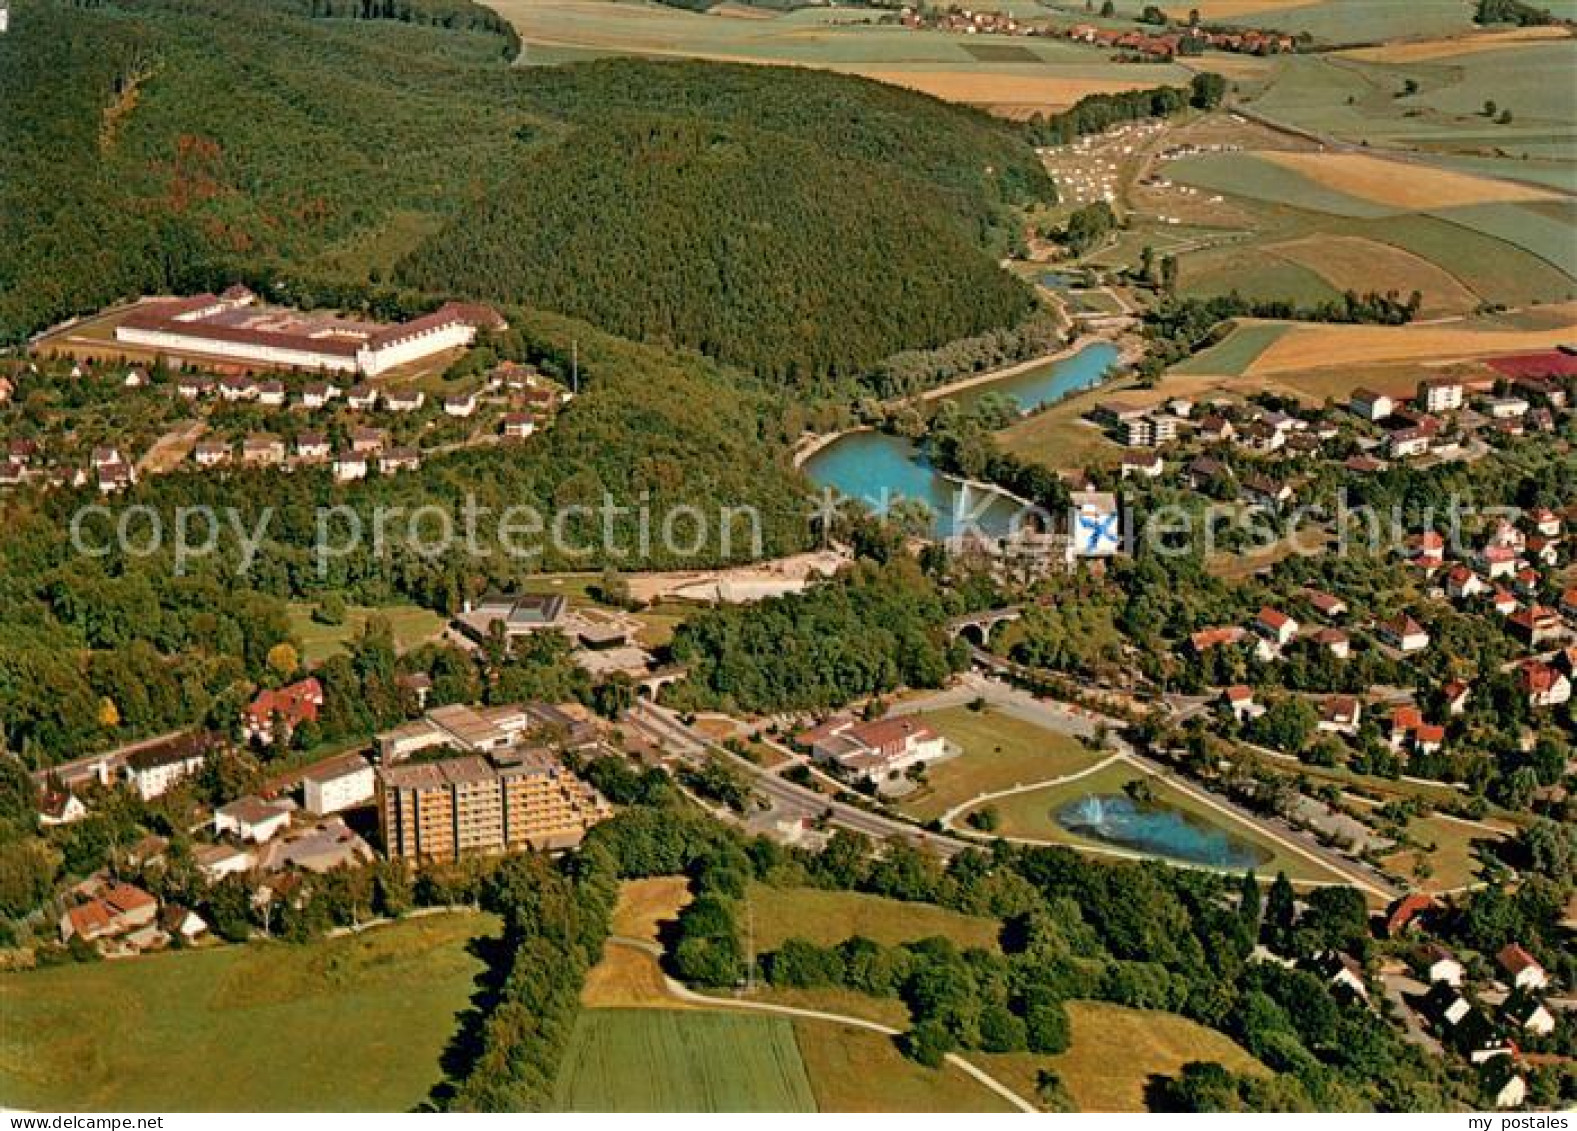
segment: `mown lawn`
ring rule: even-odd
[[[1482,880],[1481,852],[1486,850],[1493,854],[1493,847],[1509,834],[1491,832],[1481,827],[1437,815],[1416,819],[1408,824],[1408,834],[1424,848],[1403,850],[1384,859],[1386,866],[1416,880],[1420,889],[1435,892],[1455,890]],[[1416,869],[1421,860],[1426,869],[1421,873]]]
[[[757,953],[767,953],[794,936],[822,945],[830,945],[859,934],[887,946],[937,936],[948,937],[961,947],[997,948],[1000,926],[995,920],[968,915],[927,904],[911,903],[861,893],[803,888],[777,888],[758,883],[751,886],[749,894]]]
[[[1014,1110],[1006,1101],[950,1063],[931,1070],[903,1057],[893,1039],[865,1029],[819,1021],[795,1020],[793,1024],[820,1112],[1005,1112]]]
[[[927,768],[927,785],[902,800],[902,810],[923,822],[939,816],[951,808],[985,793],[1020,785],[1062,777],[1093,765],[1101,756],[1082,746],[1077,740],[989,707],[977,712],[962,706],[924,714],[925,722],[962,748],[965,753]]]
[[[442,914],[411,919],[349,937],[302,945],[267,943],[171,953],[90,965],[74,965],[0,976],[0,1104],[37,1110],[202,1111],[406,1111],[422,1101],[440,1078],[440,1057],[470,999],[482,963],[467,950],[471,939],[498,931],[495,919],[473,914]]]
[[[396,648],[402,651],[416,646],[439,633],[444,625],[443,619],[432,611],[409,605],[396,605],[379,607],[349,606],[342,625],[323,625],[313,619],[314,604],[294,603],[289,606],[290,623],[293,632],[302,643],[304,662],[316,664],[345,649],[361,632],[370,617],[379,616],[389,621],[394,634]]]

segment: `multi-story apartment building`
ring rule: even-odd
[[[386,762],[377,775],[378,808],[387,855],[415,864],[451,861],[461,857],[522,850],[564,848],[577,844],[588,828],[611,814],[611,807],[595,790],[568,771],[550,750],[529,743],[526,731],[498,726],[486,713],[452,706],[440,710],[445,723],[434,728],[442,738],[431,744],[410,741],[419,722],[402,729],[404,741],[383,739]]]

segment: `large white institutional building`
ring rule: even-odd
[[[505,321],[489,306],[449,302],[430,314],[394,326],[303,313],[261,304],[254,293],[242,286],[233,286],[221,294],[148,302],[131,311],[115,329],[116,340],[185,358],[189,356],[276,367],[374,376],[400,365],[472,343],[479,328],[502,329]]]

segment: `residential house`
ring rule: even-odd
[[[1351,641],[1348,633],[1341,629],[1333,627],[1325,627],[1315,633],[1311,639],[1317,646],[1323,648],[1338,660],[1347,660],[1351,654]]]
[[[1230,468],[1220,461],[1208,456],[1199,456],[1190,462],[1185,470],[1185,479],[1190,489],[1199,492],[1207,491],[1216,483],[1225,481],[1231,477]]]
[[[339,388],[326,382],[321,381],[309,383],[302,388],[301,403],[306,409],[317,410],[327,407],[332,400],[339,395]]]
[[[1196,434],[1204,443],[1225,443],[1231,441],[1236,435],[1236,429],[1231,421],[1218,414],[1211,414],[1202,418],[1197,425]]]
[[[1418,385],[1416,401],[1426,412],[1435,413],[1460,410],[1464,402],[1464,385],[1459,379],[1443,376],[1424,379]]]
[[[1391,459],[1402,459],[1420,456],[1428,453],[1432,443],[1432,434],[1426,429],[1416,426],[1410,426],[1391,431],[1386,436],[1387,453]]]
[[[1292,501],[1295,496],[1291,487],[1284,483],[1262,475],[1249,475],[1242,483],[1241,494],[1249,502],[1263,507],[1279,508]]]
[[[1328,619],[1338,619],[1346,616],[1349,610],[1347,602],[1336,596],[1318,589],[1308,588],[1303,591],[1303,597],[1316,612]]]
[[[1293,618],[1273,608],[1262,607],[1254,623],[1253,627],[1259,635],[1272,643],[1278,649],[1285,648],[1298,634],[1300,625]]]
[[[1519,559],[1519,550],[1513,545],[1496,541],[1488,544],[1477,551],[1475,558],[1479,567],[1490,580],[1513,577],[1517,571]]]
[[[1500,396],[1487,399],[1484,403],[1484,410],[1491,419],[1502,421],[1519,420],[1526,416],[1532,407],[1526,399],[1514,396]]]
[[[403,471],[414,471],[419,469],[421,461],[420,454],[417,449],[409,447],[393,447],[378,456],[378,465],[380,474],[391,474]]]
[[[232,376],[221,379],[217,387],[220,398],[227,402],[238,402],[255,400],[258,394],[258,384],[253,378],[244,376]]]
[[[1395,400],[1390,396],[1364,388],[1354,389],[1349,398],[1348,407],[1353,414],[1369,422],[1377,422],[1390,416],[1394,413],[1396,406]]]
[[[98,491],[102,494],[113,494],[126,489],[135,482],[135,474],[130,464],[120,463],[110,463],[99,466],[96,470]]]
[[[245,464],[259,466],[275,466],[283,463],[286,456],[286,446],[283,440],[276,436],[258,434],[246,437],[242,446],[242,460]]]
[[[305,807],[309,812],[321,816],[332,814],[370,802],[374,799],[376,782],[372,766],[359,754],[349,753],[308,769],[303,775],[303,798]]]
[[[1508,590],[1496,586],[1490,596],[1490,607],[1499,615],[1508,617],[1517,611],[1519,604],[1515,595]]]
[[[1515,611],[1507,619],[1508,626],[1518,638],[1530,646],[1537,647],[1562,638],[1568,633],[1560,616],[1552,609],[1535,604]]]
[[[1568,676],[1541,660],[1533,659],[1522,662],[1518,669],[1519,687],[1530,708],[1539,709],[1558,707],[1570,701],[1572,694],[1572,685]]]
[[[1448,713],[1453,716],[1459,716],[1465,712],[1471,689],[1468,683],[1459,679],[1453,679],[1445,684],[1442,688],[1442,696]]]
[[[244,797],[215,810],[214,825],[216,834],[230,833],[245,842],[264,843],[289,826],[294,806],[288,802],[268,801],[253,797]]]
[[[185,734],[136,749],[126,756],[124,766],[128,784],[145,801],[161,796],[173,786],[201,768],[215,744],[213,737],[205,734]]]
[[[1527,992],[1519,990],[1512,993],[1501,1006],[1501,1016],[1509,1023],[1524,1031],[1540,1036],[1549,1036],[1555,1029],[1555,1018],[1545,1004]]]
[[[1430,984],[1443,983],[1455,988],[1461,988],[1467,973],[1461,962],[1447,949],[1437,944],[1430,944],[1424,951],[1426,977]]]
[[[1329,951],[1315,959],[1315,968],[1326,980],[1334,992],[1351,997],[1366,1003],[1370,1000],[1364,968],[1356,959],[1340,951]]]
[[[362,454],[343,452],[334,459],[332,470],[335,481],[346,482],[365,479],[369,471],[369,458]]]
[[[518,412],[505,414],[502,419],[501,424],[502,433],[507,439],[526,439],[534,433],[536,426],[536,419],[532,414]]]
[[[215,383],[211,378],[191,375],[183,375],[176,380],[176,389],[178,396],[186,400],[197,400],[212,394],[215,388]]]
[[[425,403],[425,394],[418,390],[396,390],[383,393],[383,405],[389,412],[404,413],[418,411]]]
[[[1380,622],[1377,628],[1377,633],[1382,642],[1404,654],[1410,654],[1426,650],[1430,643],[1430,635],[1411,615],[1400,614],[1395,617]]]
[[[1266,707],[1256,702],[1253,690],[1245,685],[1234,685],[1224,689],[1223,702],[1227,708],[1239,722],[1251,720],[1265,714]]]
[[[383,429],[361,428],[354,428],[350,434],[352,452],[359,454],[374,454],[383,450],[388,441],[388,434]]]
[[[1394,900],[1387,908],[1384,921],[1384,932],[1387,938],[1395,938],[1419,928],[1441,909],[1439,901],[1428,893],[1414,892]]]
[[[265,689],[242,713],[242,731],[246,739],[267,743],[274,741],[274,725],[276,717],[282,722],[287,738],[302,722],[315,721],[324,702],[324,695],[321,683],[313,676],[279,689]]]
[[[199,915],[187,908],[174,904],[167,904],[159,917],[159,926],[172,937],[178,937],[189,943],[194,942],[208,931],[208,925]]]
[[[1286,441],[1286,433],[1262,421],[1250,421],[1239,430],[1235,441],[1238,446],[1259,454],[1271,454],[1281,449]]]
[[[1469,599],[1489,592],[1489,585],[1466,565],[1458,564],[1450,569],[1446,576],[1446,593],[1454,600]]]
[[[363,384],[354,386],[348,391],[346,398],[347,405],[350,409],[358,411],[370,411],[376,406],[378,393],[372,386]]]
[[[1190,635],[1190,645],[1195,654],[1202,655],[1217,647],[1240,644],[1247,635],[1245,630],[1236,626],[1225,626],[1199,630]]]
[[[283,382],[276,380],[271,380],[260,383],[257,387],[257,402],[260,406],[273,408],[282,407],[286,401],[286,390]]]
[[[152,924],[157,919],[158,903],[152,895],[133,885],[115,882],[105,885],[94,898],[68,909],[59,921],[59,933],[63,944],[75,937],[90,942],[131,932]]]
[[[1159,453],[1152,452],[1147,454],[1123,453],[1120,464],[1120,473],[1123,480],[1135,476],[1152,479],[1158,478],[1164,473],[1165,463]]]
[[[296,455],[298,459],[307,462],[319,462],[327,459],[331,451],[330,443],[326,434],[319,432],[303,432],[296,437]]]
[[[40,793],[39,810],[39,820],[42,825],[49,827],[67,825],[82,819],[88,815],[88,808],[70,789],[61,789],[46,789]]]
[[[1324,699],[1320,705],[1317,724],[1317,729],[1322,732],[1346,735],[1356,735],[1361,721],[1362,705],[1355,696],[1339,695]]]
[[[1496,954],[1496,962],[1511,981],[1513,988],[1528,991],[1547,989],[1549,981],[1547,973],[1538,960],[1519,944],[1511,943]]]
[[[197,443],[194,450],[194,460],[200,467],[214,467],[227,462],[231,457],[231,448],[229,442],[214,440],[205,440]]]
[[[474,414],[478,406],[478,400],[474,393],[448,395],[443,401],[443,410],[446,415],[457,418],[467,418]]]
[[[192,847],[193,859],[202,875],[211,884],[231,875],[244,875],[254,867],[254,856],[250,850],[229,844],[199,844]]]

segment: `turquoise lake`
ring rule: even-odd
[[[901,438],[872,431],[846,434],[809,458],[802,467],[812,481],[857,501],[883,515],[897,498],[917,499],[929,506],[936,518],[933,533],[940,538],[950,537],[971,525],[988,535],[1005,536],[1020,505],[1000,492],[964,487],[937,473],[914,444]],[[1017,375],[969,388],[947,398],[966,405],[989,392],[1007,393],[1024,412],[1099,383],[1120,354],[1115,346],[1101,341],[1059,361],[1037,366]]]

